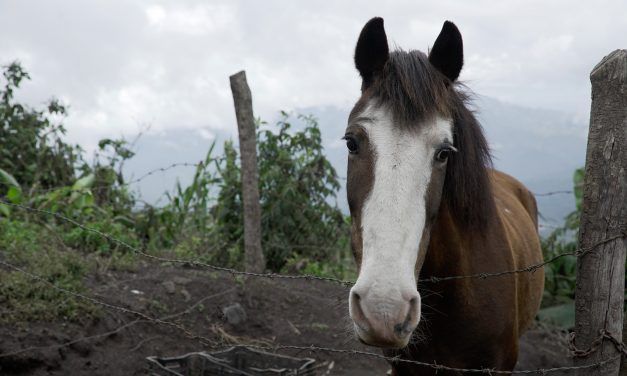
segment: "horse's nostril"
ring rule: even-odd
[[[412,305],[418,304],[417,303],[417,297],[412,297],[414,298],[411,298],[409,302],[411,306]]]
[[[406,328],[406,323],[401,323],[403,324],[398,324],[394,325],[394,332],[397,334],[395,335],[401,336],[403,335]]]
[[[365,330],[370,326],[363,310],[361,299],[361,295],[355,291],[351,291],[350,296],[350,313],[353,320],[356,325]]]

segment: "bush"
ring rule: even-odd
[[[262,242],[268,269],[275,271],[281,271],[290,259],[306,258],[316,263],[339,263],[348,253],[347,239],[348,227],[343,215],[337,206],[330,203],[339,188],[336,172],[323,153],[320,131],[316,120],[309,116],[298,116],[303,125],[301,130],[294,131],[288,114],[282,112],[275,129],[259,122],[257,135],[260,194],[262,218]],[[243,247],[242,232],[243,227],[240,168],[237,162],[237,153],[230,141],[225,146],[225,159],[218,172],[221,179],[220,190],[214,211],[218,234],[232,244],[238,244],[240,255]]]
[[[32,189],[46,189],[71,184],[75,177],[75,165],[81,161],[81,149],[77,146],[73,146],[63,142],[62,137],[66,131],[61,123],[56,123],[52,119],[63,118],[66,113],[66,108],[56,99],[51,99],[44,110],[33,109],[19,103],[14,103],[14,93],[19,87],[23,80],[31,78],[17,61],[5,67],[3,74],[6,81],[4,86],[0,91],[0,146],[0,169],[10,172],[19,183]],[[0,193],[6,192],[6,188],[0,187]]]

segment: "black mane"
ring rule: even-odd
[[[453,120],[454,145],[459,151],[449,156],[442,199],[442,204],[446,206],[459,226],[464,230],[483,232],[495,212],[489,175],[489,171],[492,167],[491,154],[481,126],[468,108],[469,96],[463,89],[463,85],[451,82],[430,63],[428,58],[423,52],[398,50],[391,53],[382,71],[364,91],[362,99],[353,112],[358,111],[369,98],[390,109],[397,126],[411,127],[421,124],[423,120],[439,115]]]

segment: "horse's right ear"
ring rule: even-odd
[[[455,24],[449,21],[445,21],[441,31],[434,44],[429,54],[428,58],[432,65],[442,73],[452,82],[458,78],[463,65],[463,43],[461,34]]]
[[[366,23],[361,32],[356,46],[354,59],[356,67],[362,78],[362,91],[366,89],[372,82],[374,75],[382,70],[389,57],[389,52],[386,34],[384,28],[384,23],[383,19],[379,17],[375,17]]]

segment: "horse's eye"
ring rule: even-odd
[[[452,149],[448,147],[443,147],[437,151],[435,158],[438,162],[443,162],[447,161],[448,158],[453,150],[454,149]]]
[[[359,147],[357,140],[351,136],[345,136],[344,139],[346,140],[346,144],[348,149],[350,153],[355,153],[358,151]]]

